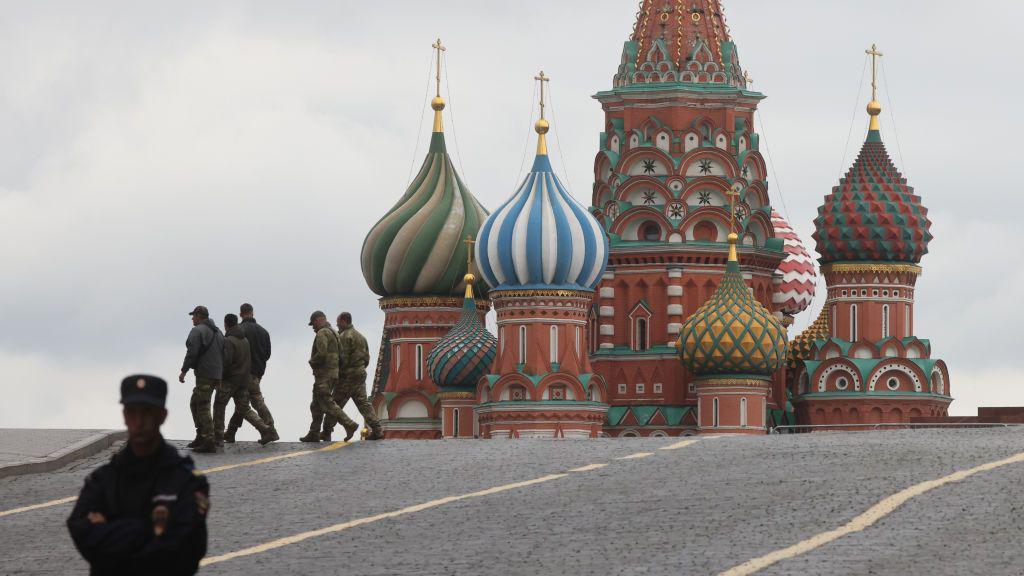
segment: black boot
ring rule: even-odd
[[[265,445],[280,439],[278,432],[273,427],[269,427],[261,433],[261,437],[258,441],[260,445]]]
[[[217,448],[216,443],[212,440],[204,441],[200,440],[195,447],[192,448],[192,451],[198,453],[217,453]]]
[[[236,443],[235,435],[236,437],[237,428],[229,426],[225,432],[223,438],[223,443]]]
[[[319,437],[321,441],[326,442],[332,442],[332,430],[325,430],[320,433]]]
[[[311,431],[305,436],[300,438],[299,441],[302,442],[315,443],[320,441],[320,434],[316,431]]]
[[[344,426],[346,431],[346,435],[343,441],[348,442],[354,436],[356,432],[359,428],[358,424],[353,422],[351,426]]]
[[[382,430],[379,424],[371,425],[371,432],[367,439],[370,440],[380,440],[384,439],[384,435]]]

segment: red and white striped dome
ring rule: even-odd
[[[792,228],[777,212],[773,211],[771,216],[776,238],[783,239],[786,256],[777,270],[773,295],[773,303],[776,310],[787,315],[796,315],[809,307],[814,297],[817,278],[813,260],[800,239]]]

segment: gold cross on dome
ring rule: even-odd
[[[545,118],[544,112],[545,108],[544,91],[544,87],[545,83],[550,81],[550,77],[546,76],[542,70],[536,78],[535,76],[535,80],[539,81],[540,85],[540,118],[543,119]]]
[[[442,43],[439,37],[436,42],[432,46],[437,53],[436,72],[436,96],[440,97],[441,69],[441,64],[442,52],[446,52],[446,47]]]
[[[467,246],[467,270],[472,266],[473,256],[473,247],[476,242],[471,235],[467,235],[467,236],[464,242]]]
[[[876,44],[872,44],[871,49],[864,52],[872,57],[872,101],[877,100],[877,59],[885,55],[879,51]]]

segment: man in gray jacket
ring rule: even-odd
[[[223,372],[223,359],[224,337],[220,330],[210,318],[208,309],[204,306],[197,306],[189,314],[192,318],[193,326],[186,341],[187,350],[179,377],[179,382],[184,383],[187,372],[191,369],[195,372],[196,383],[191,398],[190,405],[197,433],[196,439],[188,446],[197,452],[210,453],[217,452],[214,437],[214,426],[211,409],[211,398],[215,389],[219,387]]]

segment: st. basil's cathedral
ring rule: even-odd
[[[554,173],[548,155],[544,92],[548,78],[541,72],[536,157],[522,184],[492,213],[482,206],[461,179],[446,151],[439,69],[428,157],[404,194],[367,235],[361,254],[362,272],[386,316],[371,397],[388,439],[677,436],[704,433],[762,434],[779,425],[824,426],[828,428],[945,417],[951,398],[946,363],[933,357],[930,342],[913,334],[915,286],[931,235],[926,209],[891,161],[883,143],[874,80],[867,136],[857,160],[820,206],[814,223],[819,269],[790,225],[773,208],[754,115],[764,95],[752,90],[718,0],[643,0],[610,88],[593,96],[605,111],[590,206],[580,205]],[[820,315],[804,332],[791,338],[787,329],[814,301],[819,272],[827,283]],[[486,330],[485,316],[494,308],[498,334]],[[872,46],[872,62],[882,55]]]

